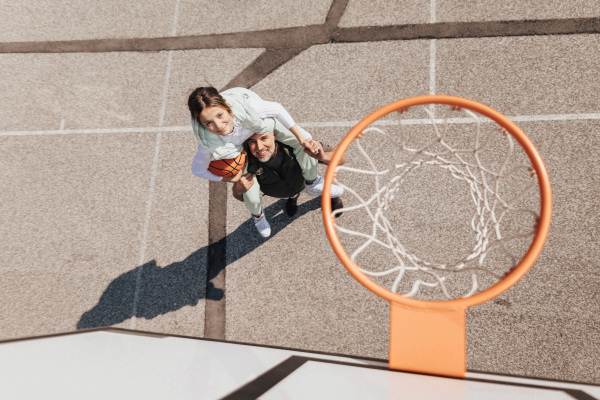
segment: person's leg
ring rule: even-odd
[[[260,191],[260,187],[256,179],[254,179],[254,183],[249,190],[244,193],[243,196],[244,203],[246,207],[253,215],[258,216],[261,214],[262,204],[262,200]]]
[[[262,201],[260,189],[260,186],[255,176],[253,176],[254,184],[242,195],[244,203],[246,207],[253,215],[258,216],[261,214],[262,205]],[[245,164],[243,174],[248,174],[248,165]]]
[[[276,121],[275,130],[276,140],[293,148],[296,158],[303,172],[303,177],[311,184],[317,177],[317,167],[318,161],[304,152],[304,148],[299,143],[294,135],[278,121]],[[302,128],[298,127],[305,138],[312,138],[312,136]]]
[[[292,216],[296,213],[298,208],[297,203],[298,198],[300,194],[300,193],[297,194],[288,198],[286,202],[286,212],[288,216]]]
[[[255,177],[254,179],[254,183],[249,190],[244,193],[243,196],[244,203],[247,209],[251,212],[253,221],[261,236],[266,237],[270,236],[271,232],[270,226],[266,218],[266,216],[262,208],[262,199],[260,190],[260,186]]]
[[[341,198],[339,197],[335,197],[337,198],[331,198],[331,204],[332,212],[334,212],[342,208],[343,208],[343,203]],[[335,217],[338,217],[342,215],[343,213],[344,212],[339,212],[335,214]]]

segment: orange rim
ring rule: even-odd
[[[532,142],[516,124],[499,112],[483,104],[464,98],[445,95],[424,95],[402,99],[389,104],[373,112],[351,129],[337,148],[328,167],[325,177],[325,185],[322,198],[322,211],[326,233],[336,255],[353,277],[369,290],[388,301],[407,305],[413,307],[443,310],[450,310],[470,307],[487,301],[499,295],[514,285],[532,266],[541,252],[550,228],[552,205],[552,197],[550,181],[545,165],[539,153]],[[394,111],[407,108],[427,104],[440,104],[456,106],[474,111],[489,118],[502,127],[516,139],[528,156],[537,175],[540,192],[540,217],[534,238],[526,254],[519,264],[499,282],[488,288],[469,297],[443,301],[428,301],[409,298],[393,292],[380,286],[359,270],[359,266],[351,260],[341,244],[334,226],[335,222],[332,218],[331,202],[324,199],[330,199],[330,188],[335,176],[335,169],[344,153],[361,132],[378,119]]]

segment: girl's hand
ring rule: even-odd
[[[319,160],[323,158],[324,154],[322,146],[320,142],[313,139],[305,139],[302,143],[305,152],[315,158]]]
[[[243,174],[243,172],[245,167],[244,167],[242,168],[241,168],[237,175],[236,175],[232,177],[222,177],[222,181],[227,182],[235,182],[239,181]]]

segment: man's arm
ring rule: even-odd
[[[316,154],[306,150],[304,150],[307,154],[323,163],[323,164],[328,165],[330,162],[336,149],[335,147],[327,146],[329,145],[324,146],[319,142],[315,141],[318,145],[317,152]],[[341,159],[338,165],[344,164],[346,160],[344,154]]]

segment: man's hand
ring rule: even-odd
[[[242,192],[244,193],[250,189],[250,187],[252,187],[254,183],[254,177],[252,173],[247,173],[243,175],[242,175],[240,179],[233,185],[236,186],[240,186],[243,190]]]
[[[305,139],[302,144],[303,147],[305,152],[312,157],[318,160],[322,160],[324,156],[324,152],[322,146],[320,142],[313,139]]]
[[[327,151],[324,150],[322,144],[317,141],[319,145],[319,150],[318,154],[314,154],[311,152],[304,149],[305,152],[310,156],[318,160],[327,166],[330,162],[336,149],[337,148],[330,148],[329,145]],[[338,165],[343,165],[346,160],[345,155],[342,155]]]
[[[247,192],[254,184],[254,177],[252,173],[246,173],[239,178],[234,184],[232,190],[234,198],[240,201],[243,201],[243,193]]]

